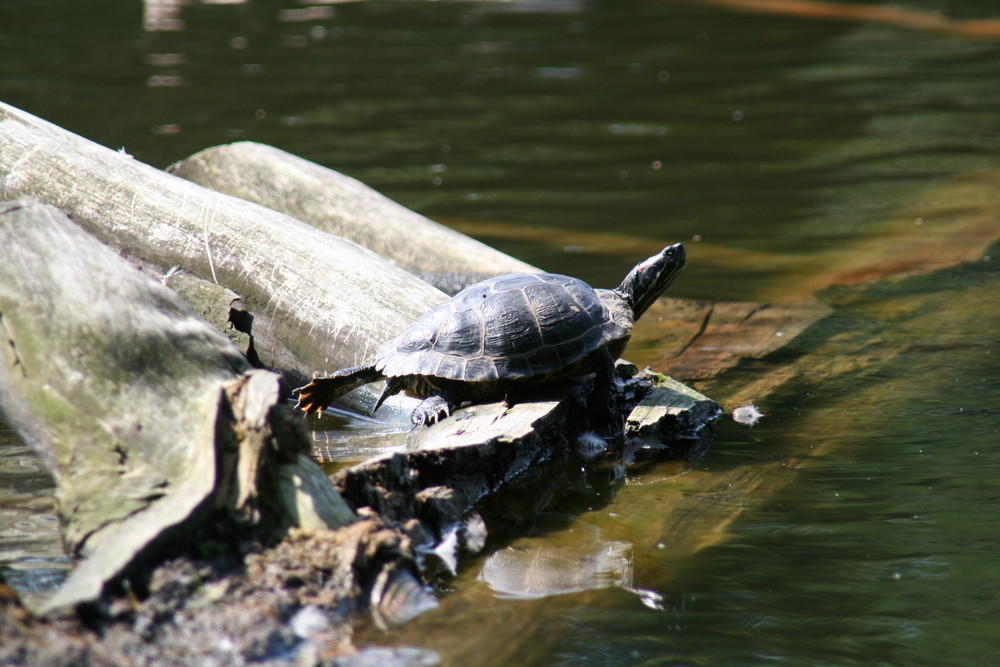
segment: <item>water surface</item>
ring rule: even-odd
[[[674,296],[723,301],[823,301],[833,312],[778,353],[742,365],[705,389],[722,401],[755,399],[766,417],[751,429],[723,419],[709,455],[686,475],[665,464],[617,484],[595,475],[552,505],[532,532],[494,543],[445,584],[442,606],[397,633],[362,632],[363,642],[417,646],[436,651],[446,664],[988,664],[996,654],[1000,453],[997,245],[1000,198],[1000,44],[995,40],[874,22],[746,13],[691,2],[371,2],[306,7],[290,1],[188,6],[157,24],[136,3],[6,2],[0,10],[0,97],[5,101],[161,168],[210,145],[237,140],[263,141],[353,175],[407,205],[546,269],[571,273],[601,286],[615,285],[636,260],[677,239],[689,245],[689,267],[671,290]],[[538,575],[551,563],[589,576],[542,578],[551,595],[497,594],[504,552]],[[954,19],[990,18],[992,2],[968,2],[946,8]],[[947,3],[908,1],[864,4],[934,12]],[[27,482],[3,482],[21,494]]]

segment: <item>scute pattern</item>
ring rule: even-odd
[[[427,313],[414,323],[404,335],[385,344],[379,350],[376,368],[387,376],[423,375],[469,382],[479,382],[556,375],[609,344],[628,337],[631,327],[631,314],[623,316],[612,302],[613,313],[595,290],[582,281],[562,274],[508,274],[479,283],[458,293],[451,301]]]

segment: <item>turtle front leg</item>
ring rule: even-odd
[[[410,418],[412,423],[417,426],[430,425],[450,416],[455,405],[442,396],[438,395],[433,395],[421,401],[421,403],[411,411]]]
[[[588,408],[591,412],[601,416],[607,415],[610,411],[610,407],[612,399],[612,393],[614,369],[614,359],[605,348],[600,353],[597,360],[594,384],[588,402]]]
[[[604,348],[598,360],[594,386],[589,398],[587,408],[591,418],[591,425],[598,427],[599,432],[606,429],[605,435],[613,439],[618,447],[624,443],[624,418],[619,401],[620,397],[616,385],[615,359],[608,350]],[[600,428],[603,422],[604,429]]]

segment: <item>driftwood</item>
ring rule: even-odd
[[[175,265],[189,273],[224,286],[242,297],[243,308],[252,316],[256,352],[264,366],[294,373],[300,380],[324,369],[351,366],[370,356],[389,333],[398,330],[447,298],[444,294],[365,248],[259,205],[217,193],[100,146],[17,109],[0,102],[0,200],[28,196],[59,208],[99,239],[126,256],[164,272]]]
[[[404,207],[354,179],[270,146],[249,142],[240,142],[206,149],[172,166],[169,170],[174,174],[223,193],[246,199],[291,216],[368,248],[440,289],[452,294],[472,282],[503,273],[538,270],[533,267],[448,228]]]
[[[187,527],[213,510],[250,526],[302,526],[314,531],[352,518],[329,483],[305,457],[297,426],[280,407],[278,378],[264,371],[248,372],[249,363],[167,290],[140,275],[52,209],[23,201],[7,206],[10,220],[30,219],[3,248],[12,258],[2,282],[13,291],[0,305],[10,369],[47,368],[42,372],[4,375],[3,409],[17,429],[38,446],[59,478],[59,500],[70,525],[70,546],[87,558],[49,608],[92,599],[158,536],[175,537],[171,526]],[[236,341],[253,362],[301,375],[353,364],[446,296],[360,246],[258,205],[213,192],[100,147],[9,107],[0,105],[0,195],[34,195],[60,207],[106,244],[159,276],[175,265],[183,269],[162,278]],[[350,543],[367,575],[337,570],[341,585],[375,603],[389,623],[429,604],[404,563],[411,543],[431,549],[471,513],[479,510],[492,524],[527,517],[554,492],[570,458],[596,456],[594,438],[578,438],[590,425],[577,389],[567,394],[511,407],[498,404],[463,409],[437,427],[411,432],[405,450],[369,461],[338,476],[339,487],[370,522],[355,539],[332,536],[316,539]],[[669,448],[671,458],[697,458],[711,434],[704,426],[718,414],[714,402],[667,379],[651,376],[648,396],[632,381],[627,392],[637,406],[629,416],[627,459],[640,447]],[[45,275],[32,294],[59,303],[30,313],[41,334],[25,334],[13,303],[24,296],[24,281]],[[60,312],[61,345],[80,345],[78,353],[49,369],[38,356],[55,320],[42,314]],[[205,340],[191,363],[177,370],[165,360],[184,353],[172,338]],[[509,496],[551,474],[551,478],[512,504]],[[371,558],[366,543],[380,545],[390,564]],[[380,603],[385,599],[405,599],[400,608]],[[121,311],[124,324],[105,333]],[[175,487],[185,489],[183,502],[175,502]],[[80,425],[96,421],[93,436]],[[164,449],[177,438],[189,444]]]
[[[277,375],[251,370],[243,355],[223,336],[201,321],[175,293],[142,275],[54,209],[26,199],[0,204],[0,330],[4,358],[0,364],[0,411],[45,460],[57,481],[57,496],[70,552],[85,559],[45,610],[96,599],[106,581],[119,574],[151,544],[213,508],[223,508],[250,525],[336,527],[354,518],[307,453],[309,444],[280,401]]]

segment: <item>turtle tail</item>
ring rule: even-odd
[[[298,395],[298,401],[295,407],[307,413],[320,412],[336,400],[356,388],[383,379],[383,374],[375,369],[374,364],[342,369],[327,377],[314,379],[308,384],[292,391]]]

